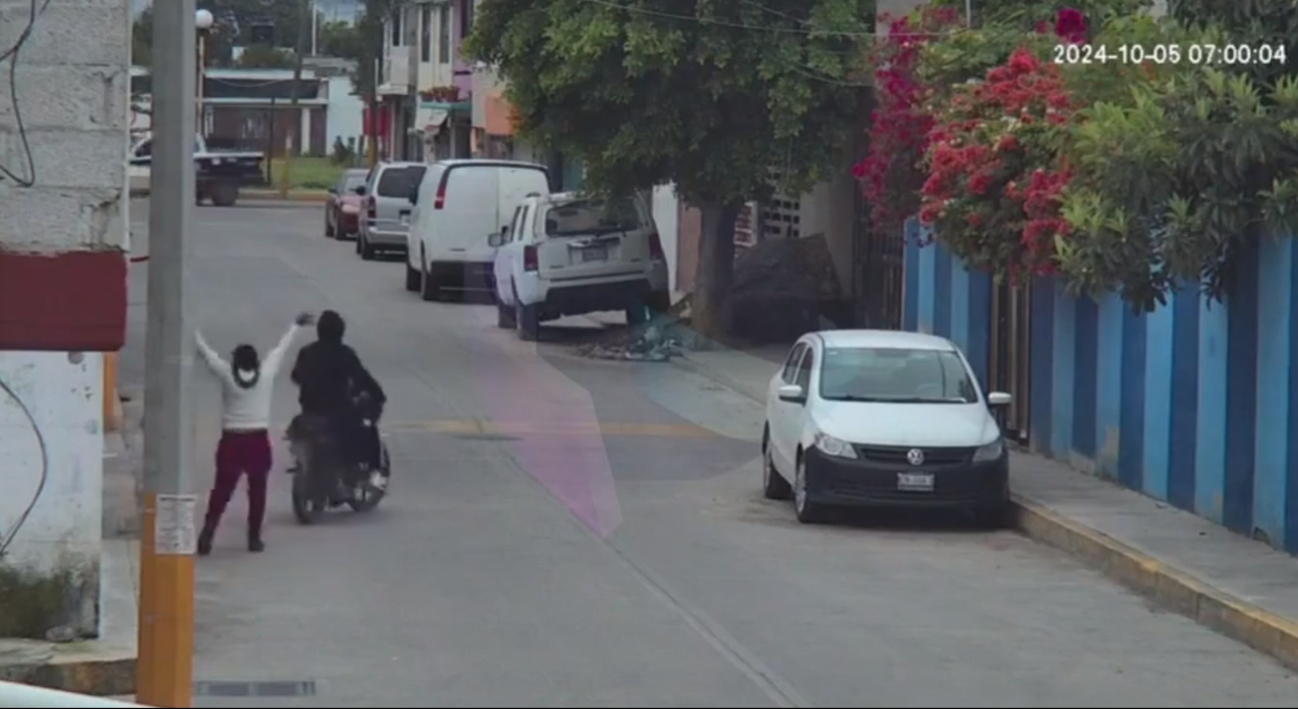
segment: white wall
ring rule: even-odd
[[[653,217],[658,229],[666,260],[669,265],[669,289],[673,292],[677,290],[677,255],[679,247],[679,227],[680,209],[674,186],[669,184],[655,187],[652,196],[652,205]]]
[[[329,77],[326,88],[328,99],[326,110],[326,150],[331,151],[336,138],[341,137],[345,144],[349,138],[355,138],[359,148],[363,132],[363,114],[365,105],[361,98],[352,94],[352,83],[350,78],[345,76]]]
[[[102,528],[102,355],[47,352],[0,352],[0,378],[29,409],[43,438],[47,457],[44,486],[41,490],[42,452],[31,423],[15,401],[0,390],[0,459],[4,466],[4,494],[0,496],[0,539],[15,535],[0,567],[6,573],[18,572],[23,578],[44,578],[67,572],[78,580],[76,587],[84,590],[73,597],[73,628],[89,636],[97,632],[98,579]],[[21,516],[39,490],[39,497],[28,518],[14,533]],[[4,599],[0,599],[0,612],[5,612]]]
[[[98,0],[92,3],[53,0],[37,19],[16,68],[16,84],[36,173],[35,185],[24,189],[5,179],[0,188],[0,250],[47,254],[124,248],[126,236],[123,195],[127,188],[126,155],[128,141],[131,9],[129,0]],[[102,505],[102,356],[88,353],[73,363],[66,353],[0,352],[0,376],[31,408],[46,439],[49,457],[45,490],[0,565],[0,573],[31,573],[70,580],[64,605],[72,614],[62,620],[84,635],[97,633],[98,582]],[[0,463],[5,490],[0,496],[0,530],[10,531],[36,489],[41,469],[38,448],[18,407],[0,392]],[[22,174],[28,173],[8,96],[0,113],[0,161]],[[8,5],[0,23],[0,46],[11,47],[26,24],[26,11]],[[0,617],[5,613],[5,599],[0,598]]]

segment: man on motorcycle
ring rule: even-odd
[[[319,416],[326,419],[340,442],[341,453],[347,457],[347,462],[367,465],[370,471],[377,472],[381,466],[381,447],[378,441],[377,426],[366,428],[361,420],[367,419],[376,423],[386,399],[383,389],[361,363],[355,351],[343,342],[345,322],[337,312],[326,309],[317,320],[317,340],[303,347],[299,352],[291,374],[292,381],[299,386],[299,401],[303,416]],[[359,399],[365,402],[364,408],[357,403]]]

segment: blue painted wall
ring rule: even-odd
[[[1298,321],[1298,246],[1292,239],[1265,239],[1244,253],[1239,287],[1225,303],[1209,304],[1194,287],[1182,288],[1154,313],[1135,314],[1114,295],[1098,299],[1070,297],[1058,283],[1043,279],[1031,284],[1030,351],[1030,443],[1032,450],[1097,474],[1298,554]],[[968,271],[940,245],[921,245],[926,232],[913,221],[908,224],[903,324],[906,328],[948,336],[962,346],[985,382],[988,369],[991,279],[985,274]]]

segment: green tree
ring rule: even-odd
[[[374,84],[376,62],[382,62],[385,43],[384,21],[390,15],[392,8],[392,0],[366,0],[363,10],[355,26],[355,45],[349,44],[354,50],[356,54],[339,54],[356,62],[356,70],[353,76],[353,88],[358,95],[368,98],[372,97],[376,88]]]
[[[131,60],[134,65],[141,66],[149,66],[151,62],[151,48],[153,31],[152,8],[148,7],[133,21],[132,30],[132,41]]]
[[[281,49],[264,45],[254,45],[245,47],[238,61],[238,66],[242,68],[260,68],[281,69],[292,68],[294,64],[294,56],[291,52]]]
[[[772,194],[771,169],[781,174],[781,192],[800,193],[830,170],[846,169],[844,149],[860,124],[864,93],[856,77],[863,64],[865,39],[874,26],[873,0],[623,0],[597,3],[580,0],[482,0],[465,54],[494,66],[507,83],[522,137],[584,160],[592,188],[611,193],[628,193],[672,181],[683,200],[700,210],[702,218],[699,270],[692,304],[693,324],[703,335],[716,338],[729,329],[734,223],[743,204]]]
[[[341,58],[356,59],[364,52],[364,39],[357,26],[349,22],[337,21],[330,21],[321,23],[319,30],[319,40],[318,50],[321,55]]]

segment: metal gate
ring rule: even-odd
[[[1007,438],[1026,444],[1028,440],[1030,415],[1030,316],[1031,304],[1029,288],[1022,285],[1012,286],[1007,283],[993,285],[992,293],[988,391],[1001,391],[1011,394],[1013,399],[1010,405],[1001,415],[1001,424]]]
[[[885,237],[872,234],[870,228],[870,206],[858,189],[855,196],[852,242],[852,277],[851,292],[854,322],[860,327],[876,329],[899,329],[901,325],[904,281],[904,232],[900,230]]]

